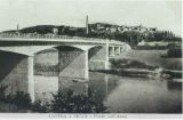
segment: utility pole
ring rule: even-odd
[[[88,36],[89,30],[89,29],[88,26],[89,28],[88,23],[88,14],[86,17],[86,33]]]

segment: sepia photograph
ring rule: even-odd
[[[72,118],[114,118],[123,118],[143,116],[150,118],[154,116],[158,118],[171,116],[171,118],[183,118],[182,87],[183,80],[182,75],[182,0],[0,0],[0,118],[14,116],[15,118],[33,116],[52,118],[74,117]]]

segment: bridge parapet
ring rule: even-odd
[[[26,38],[28,39],[29,38],[32,39],[30,38],[45,39],[72,39],[70,38],[74,39],[77,39],[82,37],[72,36],[62,35],[48,34],[44,34],[30,33],[3,33],[1,34],[0,35],[2,38]],[[83,37],[82,38],[90,39],[92,38]]]
[[[45,34],[29,33],[1,33],[0,36],[0,41],[4,40],[9,41],[13,40],[18,41],[20,41],[21,38],[21,41],[26,41],[35,39],[33,40],[38,41],[59,41],[57,40],[62,41],[67,40],[69,42],[73,40],[74,42],[77,41],[88,42],[97,43],[101,43],[105,44],[107,43],[115,45],[121,45],[125,43],[119,41],[106,39],[102,39],[87,37],[72,36],[62,35],[49,34]]]

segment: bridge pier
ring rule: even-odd
[[[106,45],[98,47],[93,48],[89,50],[89,57],[88,55],[89,59],[89,69],[92,70],[100,70],[109,69],[109,55],[108,57],[109,53],[109,48],[107,43]]]
[[[69,47],[60,47],[59,50],[59,62],[58,67],[59,75],[59,89],[63,89],[67,88],[73,84],[73,81],[75,81],[79,80],[84,81],[89,79],[88,68],[88,53],[87,49],[86,51],[75,48]]]
[[[115,53],[114,46],[110,46],[109,49],[109,56],[111,57],[115,56]]]
[[[5,88],[5,93],[6,95],[10,94],[14,94],[19,91],[26,92],[24,93],[29,93],[30,96],[32,100],[33,103],[35,99],[34,92],[34,87],[33,70],[33,56],[25,56],[23,55],[6,52],[0,52],[0,68],[4,68],[0,71],[0,85],[3,86],[7,86],[6,90]]]
[[[31,98],[32,102],[36,101],[35,100],[35,94],[34,79],[34,56],[28,56],[27,59],[28,63],[27,68],[28,73],[27,71],[28,81],[27,85],[28,83],[28,92]]]
[[[115,47],[115,55],[119,55],[120,53],[120,47]]]
[[[120,53],[124,52],[123,51],[123,47],[120,47]]]

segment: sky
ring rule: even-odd
[[[156,27],[161,30],[169,30],[173,32],[179,36],[181,35],[182,21],[182,2],[179,0],[127,0],[68,0],[0,0],[0,31],[14,29],[16,29],[16,25],[19,24],[20,28],[37,25],[68,25],[73,26],[84,27],[85,23],[86,15],[90,16],[89,17],[89,23],[102,22],[120,25],[128,25],[130,26],[141,25],[149,27]]]

